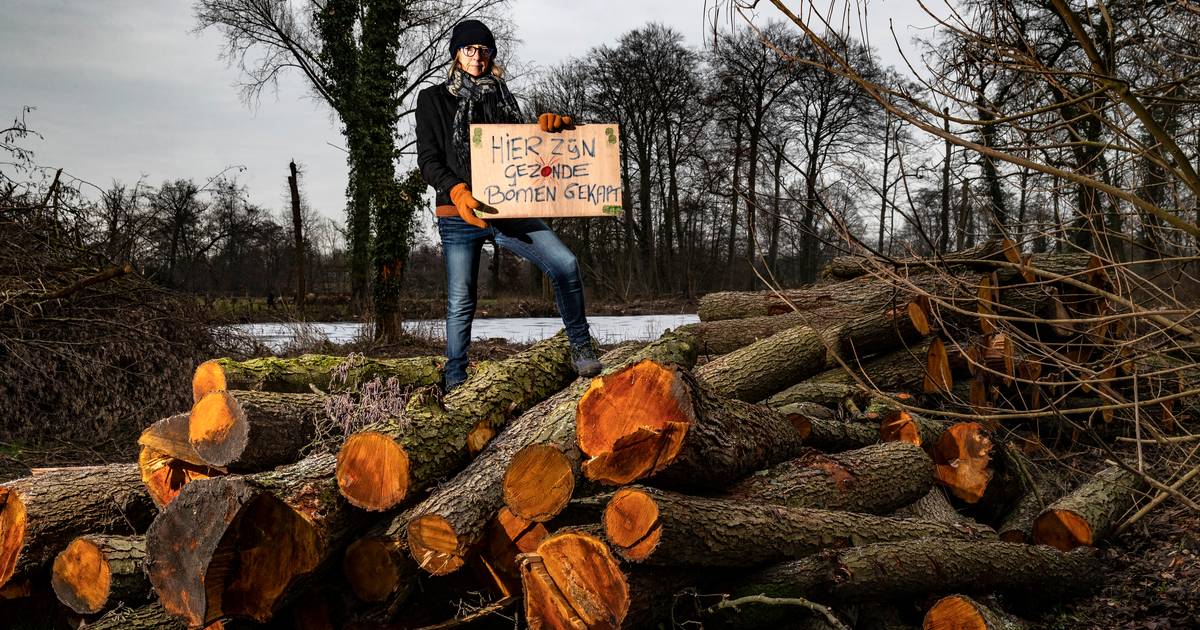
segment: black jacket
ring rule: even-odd
[[[452,126],[459,99],[450,93],[444,84],[438,84],[424,89],[418,94],[416,112],[417,163],[425,182],[435,189],[437,205],[448,205],[452,203],[449,196],[449,190],[458,183],[470,183],[470,164],[461,164],[453,145]],[[476,123],[522,122],[523,121],[472,120]],[[498,108],[476,106],[476,112],[498,110]],[[497,99],[501,96],[497,90],[488,95],[488,99]]]

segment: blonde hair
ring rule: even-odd
[[[498,63],[492,60],[491,65],[491,74],[497,78],[503,78],[505,73],[504,68]],[[449,65],[447,69],[447,78],[451,77],[454,70],[458,65],[458,53],[456,52],[454,57]]]

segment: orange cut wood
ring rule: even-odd
[[[946,428],[931,448],[930,453],[935,465],[935,478],[957,497],[969,503],[976,503],[982,498],[992,477],[992,470],[990,466],[992,443],[981,424],[973,422],[953,424]]]
[[[145,544],[143,536],[110,536],[86,535],[75,539],[56,557],[52,567],[51,584],[59,600],[77,613],[87,615],[98,613],[118,602],[134,603],[148,599],[151,593],[150,586],[142,566],[145,556]]]
[[[503,492],[504,502],[513,515],[536,522],[545,522],[560,513],[571,499],[575,487],[579,453],[573,446],[566,449],[550,444],[536,444],[525,447],[516,453],[507,467],[503,481]]]
[[[543,540],[522,567],[522,579],[526,594],[526,608],[530,626],[534,628],[583,628],[588,630],[604,628],[620,628],[629,610],[630,598],[628,582],[618,563],[604,543],[590,534],[567,532],[551,536]]]
[[[935,338],[930,343],[927,355],[925,378],[923,388],[924,393],[931,393],[948,394],[953,388],[953,378],[949,360],[944,343],[940,338]]]

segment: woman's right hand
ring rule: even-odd
[[[473,197],[470,189],[466,183],[459,183],[450,189],[450,197],[458,212],[460,217],[469,224],[482,229],[489,227],[487,221],[475,215],[475,211],[491,213],[497,213],[495,209],[489,208]]]

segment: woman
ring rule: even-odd
[[[436,190],[436,213],[447,273],[446,364],[444,371],[444,392],[465,381],[470,332],[477,299],[477,279],[482,245],[487,239],[534,263],[553,283],[556,302],[571,344],[573,365],[580,376],[596,376],[602,368],[593,348],[585,315],[582,280],[575,257],[541,219],[496,219],[489,222],[479,217],[475,211],[496,213],[473,197],[470,187],[470,159],[468,133],[470,123],[522,123],[518,105],[503,81],[501,69],[495,64],[496,46],[493,34],[481,21],[465,20],[454,27],[450,41],[450,53],[453,59],[446,82],[421,90],[416,103],[418,163],[423,179]],[[556,132],[570,124],[570,117],[546,113],[539,116],[539,125],[545,132]]]

